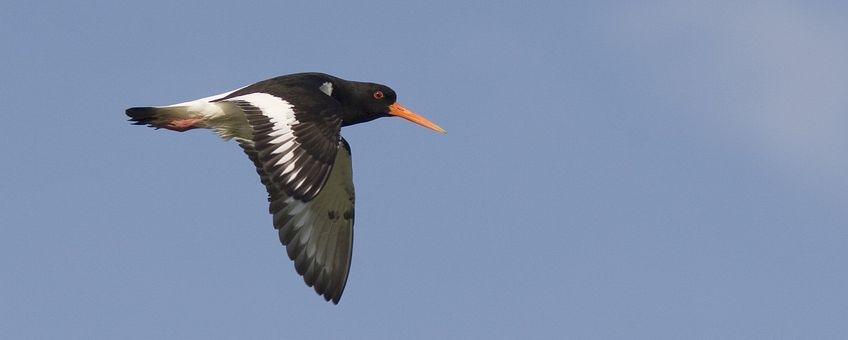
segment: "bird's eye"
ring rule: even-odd
[[[379,100],[384,98],[384,94],[383,92],[378,90],[379,91],[375,91],[372,96],[374,97],[372,98]]]

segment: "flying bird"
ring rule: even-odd
[[[326,300],[338,304],[345,287],[351,263],[354,216],[354,188],[352,180],[351,148],[340,134],[341,127],[370,121],[381,117],[398,116],[430,129],[444,133],[444,129],[398,103],[395,91],[384,85],[374,83],[351,81],[320,73],[300,73],[272,78],[221,94],[171,105],[128,108],[126,113],[135,125],[144,125],[181,132],[197,128],[213,129],[225,140],[235,139],[255,166],[261,182],[266,188],[274,226],[296,270],[311,287]]]

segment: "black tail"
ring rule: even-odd
[[[154,126],[154,122],[157,117],[157,113],[158,109],[154,107],[134,107],[126,110],[126,115],[130,117],[129,121],[133,122],[134,125],[143,125]]]

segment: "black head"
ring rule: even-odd
[[[395,92],[387,86],[373,83],[355,82],[347,82],[347,87],[342,91],[338,95],[343,96],[340,100],[347,109],[347,113],[343,120],[343,125],[350,125],[365,122],[379,118],[389,116],[390,106],[396,102],[397,97]]]
[[[394,90],[384,85],[374,83],[354,82],[346,82],[344,98],[341,101],[346,107],[348,111],[343,118],[343,126],[351,125],[369,121],[382,117],[395,116],[401,117],[428,128],[444,133],[445,130],[421,116],[405,108],[397,102],[397,96]]]

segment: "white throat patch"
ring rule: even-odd
[[[329,96],[332,96],[333,87],[331,82],[324,82],[319,88],[320,90]]]

